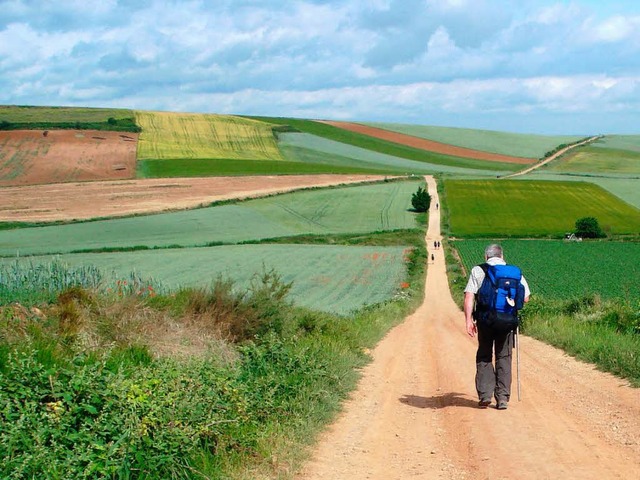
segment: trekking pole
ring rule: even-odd
[[[516,357],[516,365],[517,383],[517,387],[518,401],[521,401],[520,377],[519,366],[519,327],[516,327],[515,334]]]

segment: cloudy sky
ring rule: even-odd
[[[152,1],[134,0],[0,0],[0,104],[89,106],[390,122],[464,127],[534,133],[588,134],[603,133],[640,133],[640,3],[635,0],[269,0]]]

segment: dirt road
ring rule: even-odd
[[[464,317],[449,294],[442,250],[429,250],[435,254],[435,262],[428,265],[424,304],[384,338],[373,352],[374,360],[364,371],[359,387],[345,406],[343,413],[321,438],[312,458],[297,478],[301,480],[416,479],[532,480],[551,479],[640,479],[640,390],[630,388],[626,382],[598,371],[565,355],[560,351],[527,337],[521,337],[520,355],[522,400],[518,402],[515,381],[509,410],[478,409],[474,385],[476,339],[469,338],[464,330]],[[428,246],[440,238],[440,212],[432,208],[427,236]],[[432,204],[439,203],[433,179],[428,177],[428,187],[433,199]]]
[[[502,178],[511,178],[524,175],[545,165],[565,154],[570,151],[578,147],[586,145],[592,143],[602,137],[600,136],[593,136],[580,142],[566,147],[560,150],[552,155],[530,167],[524,169],[520,171],[501,177]]]

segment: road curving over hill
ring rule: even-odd
[[[432,207],[426,239],[436,260],[428,265],[424,303],[400,325],[391,330],[372,352],[373,360],[363,371],[359,386],[345,405],[343,412],[321,437],[309,462],[300,470],[297,480],[488,479],[540,480],[545,479],[640,479],[640,389],[632,389],[628,383],[571,358],[559,350],[521,335],[520,366],[522,400],[517,399],[515,380],[509,410],[478,409],[474,384],[476,339],[469,338],[464,329],[464,316],[452,299],[448,287],[443,252],[432,248],[433,240],[440,240],[440,212]],[[439,203],[434,178],[427,177],[428,188],[434,204]]]

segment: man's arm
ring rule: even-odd
[[[470,337],[474,337],[477,332],[477,327],[474,321],[472,316],[475,298],[474,294],[470,292],[465,292],[464,303],[464,311],[466,324],[466,328],[467,332]]]

